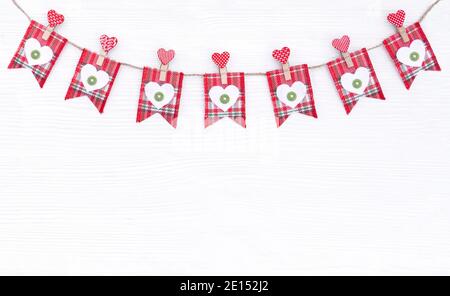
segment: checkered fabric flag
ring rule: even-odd
[[[353,60],[354,67],[348,68],[344,58],[342,57],[328,63],[329,70],[338,92],[348,115],[361,98],[368,97],[385,100],[385,97],[373,66],[367,51],[364,47],[364,49],[351,53],[349,57]]]
[[[139,107],[138,106],[137,122],[141,122],[156,114],[160,114],[164,118],[175,128],[177,128],[177,124],[181,98],[182,86],[184,75],[183,73],[168,71],[166,81],[159,81],[161,70],[148,68],[144,68],[140,94]]]
[[[84,49],[78,64],[74,75],[66,95],[66,100],[83,96],[87,96],[102,114],[106,103],[114,83],[116,77],[120,67],[120,63],[114,61],[108,58],[105,58],[102,66],[97,66],[97,62],[99,55]]]
[[[8,67],[10,69],[14,69],[23,68],[30,69],[37,80],[42,89],[63,49],[67,43],[67,39],[55,32],[52,32],[47,40],[42,39],[47,27],[34,21],[32,21],[26,32],[21,42],[17,51],[11,61]]]
[[[293,113],[299,113],[317,118],[317,114],[314,100],[313,91],[307,64],[290,67],[290,69],[292,80],[287,82],[283,70],[276,70],[267,72],[267,76],[277,125],[279,128]]]
[[[416,23],[406,28],[406,32],[410,40],[409,44],[404,42],[400,34],[395,34],[385,40],[384,45],[395,64],[398,71],[407,89],[411,88],[413,82],[420,72],[425,71],[442,71],[433,50],[428,40],[419,23]]]
[[[245,77],[244,73],[227,73],[228,84],[221,84],[221,74],[205,74],[204,77],[205,103],[205,127],[208,127],[227,116],[243,127],[246,128],[246,116],[245,93]]]

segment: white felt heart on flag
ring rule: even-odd
[[[173,86],[170,84],[163,84],[162,86],[154,82],[149,82],[145,87],[146,100],[149,100],[156,108],[161,109],[168,104],[173,100],[175,94],[175,90]]]
[[[89,64],[84,66],[81,70],[81,79],[83,84],[87,91],[91,92],[97,90],[104,88],[109,82],[110,77],[109,76],[106,72],[101,70],[97,72],[97,68],[92,65]]]
[[[365,91],[369,83],[370,79],[370,70],[366,68],[362,67],[361,67],[356,70],[354,74],[350,73],[343,75],[341,79],[341,83],[345,90],[349,91],[347,92],[354,93],[360,95],[364,94]]]
[[[226,112],[227,111],[233,106],[235,105],[240,95],[240,91],[236,86],[232,85],[230,85],[224,89],[223,87],[219,86],[212,87],[210,91],[209,90],[209,95],[213,103],[221,109]]]
[[[277,89],[276,94],[277,92],[277,98],[283,103],[288,106],[292,108],[296,108],[304,99],[306,95],[307,91],[307,88],[305,84],[301,82],[296,82],[290,86],[286,84],[280,85]]]
[[[414,40],[409,47],[403,47],[399,49],[396,55],[398,60],[402,63],[408,66],[415,67],[420,67],[422,66],[425,59],[426,51],[426,47],[423,41],[419,40]]]
[[[37,39],[31,38],[25,42],[25,44],[24,48],[26,57],[29,65],[34,66],[39,65],[43,65],[49,63],[52,59],[54,54],[50,47],[46,46],[41,46],[40,42]]]

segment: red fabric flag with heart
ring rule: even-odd
[[[226,83],[224,83],[222,74],[216,73],[204,75],[205,109],[205,127],[209,127],[218,121],[224,118],[230,118],[246,129],[245,74],[243,73],[226,73],[225,76]],[[230,54],[227,52],[221,53],[223,54],[215,53],[212,57],[213,61],[221,70],[225,69],[230,58]]]
[[[52,30],[47,39],[44,36],[48,28],[45,26],[32,20],[18,48],[8,67],[10,69],[26,68],[30,70],[38,82],[41,88],[43,88],[56,62],[67,43],[67,39]],[[53,10],[48,12],[49,27],[54,28],[64,21],[64,17]]]
[[[117,75],[120,68],[121,64],[108,58],[88,50],[84,49],[78,64],[66,95],[66,100],[76,98],[83,96],[87,96],[97,108],[101,114],[103,112],[108,99]],[[104,53],[109,52],[115,45],[113,47],[109,41],[105,43],[101,43]],[[116,40],[114,44],[118,44]]]
[[[143,71],[142,83],[141,84],[139,104],[137,118],[137,122],[141,122],[156,114],[160,114],[164,118],[176,129],[177,125],[179,112],[184,74],[179,72],[167,71],[164,80],[161,80],[161,70],[149,68],[145,67]],[[175,52],[172,50],[167,51],[161,48],[158,52],[158,56],[162,64],[163,65],[167,65],[172,61],[175,56]]]
[[[390,56],[394,62],[397,69],[407,89],[410,89],[416,77],[423,71],[442,71],[436,56],[419,22],[405,28],[409,41],[405,42],[400,33],[395,34],[386,39],[383,43]],[[396,13],[390,14],[388,17],[388,21],[396,27],[399,28],[403,27],[406,15],[404,11],[401,10]]]
[[[283,69],[275,70],[267,72],[267,76],[277,125],[279,128],[292,114],[299,113],[317,118],[317,114],[315,104],[312,86],[308,66],[306,65],[291,66],[289,68],[291,79],[287,80]],[[283,65],[287,65],[290,54],[290,49],[286,47],[281,50],[275,50],[273,53],[273,57]]]
[[[344,56],[328,63],[328,67],[336,88],[343,103],[347,114],[350,114],[353,109],[360,99],[367,97],[383,100],[385,99],[381,86],[370,58],[366,49],[364,48],[352,53],[347,53],[350,45],[350,39],[347,35],[341,38],[334,40],[332,44],[340,52],[348,55],[348,58],[353,64],[350,68]]]

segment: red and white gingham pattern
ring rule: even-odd
[[[367,51],[365,48],[350,54],[350,57],[354,64],[354,68],[348,68],[346,62],[342,57],[328,63],[328,67],[340,97],[344,105],[347,114],[349,114],[357,103],[362,97],[370,97],[385,100],[384,94]],[[344,89],[341,83],[342,76],[347,73],[354,73],[359,67],[364,67],[370,69],[370,78],[369,83],[363,95],[351,93]]]
[[[10,69],[26,68],[31,70],[38,82],[41,88],[43,87],[63,49],[67,43],[67,39],[55,32],[52,32],[50,36],[46,41],[41,38],[46,30],[45,26],[34,21],[32,21],[26,32],[24,37],[21,42],[17,51],[11,61],[8,67]],[[52,59],[48,64],[33,66],[29,65],[26,56],[24,47],[26,42],[29,38],[34,38],[40,42],[42,46],[47,46],[51,48],[54,54]]]
[[[403,10],[399,10],[395,13],[389,14],[387,18],[388,21],[393,25],[399,28],[403,26],[405,21],[406,15],[405,11]]]
[[[406,28],[406,31],[408,35],[410,40],[409,44],[405,43],[402,38],[400,34],[395,34],[388,38],[384,41],[384,45],[395,64],[398,71],[407,89],[411,88],[412,84],[417,76],[421,71],[441,71],[441,68],[438,62],[435,54],[428,40],[419,23],[416,23]],[[397,53],[399,49],[403,47],[410,46],[414,40],[419,40],[423,41],[426,47],[426,57],[422,67],[417,68],[408,66],[400,62],[397,58]]]
[[[205,127],[208,127],[220,120],[227,117],[232,119],[246,129],[246,119],[245,74],[243,73],[228,73],[228,84],[225,85],[221,83],[221,78],[220,74],[204,74],[205,108]],[[235,85],[240,91],[240,95],[234,106],[225,112],[214,104],[209,95],[211,88],[215,86],[227,87],[229,85]]]
[[[51,10],[49,11],[48,12],[48,18],[49,26],[53,28],[63,23],[64,23],[64,17],[62,14],[58,14],[55,10]]]
[[[217,66],[222,69],[226,67],[229,61],[230,57],[230,53],[226,52],[221,53],[223,54],[215,53],[212,55],[212,59]]]
[[[334,39],[332,43],[332,46],[339,51],[343,53],[347,53],[350,46],[350,37],[346,35],[345,35],[339,39]]]
[[[274,50],[272,55],[274,59],[278,61],[283,64],[287,64],[291,53],[290,48],[286,47],[285,47],[280,50]]]
[[[291,114],[300,113],[317,118],[317,114],[316,110],[311,81],[307,64],[306,65],[294,66],[290,68],[292,79],[292,81],[287,82],[285,78],[284,71],[280,70],[275,70],[267,73],[268,80],[277,126],[279,127],[288,119]],[[295,109],[291,108],[283,103],[278,99],[276,91],[279,86],[283,84],[287,84],[291,86],[294,83],[299,81],[305,84],[307,88],[307,93],[305,98],[302,103],[298,105]]]
[[[107,58],[106,57],[103,64],[101,67],[97,66],[97,62],[99,55],[84,49],[78,64],[76,68],[75,73],[72,80],[66,95],[66,100],[83,96],[87,96],[92,102],[96,106],[100,113],[103,113],[104,109],[106,103],[114,83],[115,79],[120,68],[120,63],[119,63]],[[81,75],[81,69],[88,64],[92,65],[99,70],[103,70],[109,75],[110,79],[108,83],[104,88],[91,92],[87,91],[82,82]]]
[[[137,122],[141,122],[156,114],[160,114],[164,118],[175,128],[177,128],[178,117],[181,99],[182,86],[184,75],[183,73],[168,71],[166,81],[159,81],[160,73],[159,69],[144,68],[142,81],[140,93],[140,97],[137,118]],[[175,95],[173,100],[161,109],[154,107],[152,103],[146,99],[145,86],[150,82],[154,82],[162,84],[167,83],[171,84],[175,90]]]

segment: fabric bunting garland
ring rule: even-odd
[[[97,53],[84,48],[66,95],[66,100],[82,97],[89,98],[101,114],[103,113],[121,65],[142,70],[142,78],[138,100],[136,121],[140,123],[157,114],[161,115],[173,128],[177,128],[182,95],[184,77],[201,76],[204,82],[204,124],[206,128],[227,117],[246,129],[246,92],[245,79],[247,75],[267,77],[270,94],[266,97],[271,99],[277,127],[281,127],[291,115],[300,114],[318,119],[312,83],[309,70],[324,66],[309,66],[305,64],[289,65],[291,49],[287,47],[273,51],[272,56],[282,67],[263,73],[228,72],[227,67],[232,56],[227,52],[213,54],[212,59],[218,68],[218,73],[196,74],[186,74],[168,69],[171,61],[175,58],[175,50],[158,49],[157,55],[161,63],[160,68],[146,67],[139,67],[113,60],[108,53],[118,45],[118,38],[101,35],[100,40],[101,49]],[[417,76],[424,71],[441,71],[440,65],[428,39],[423,30],[420,23],[441,0],[436,0],[424,14],[420,21],[405,27],[406,14],[404,9],[387,15],[387,19],[398,31],[379,45],[369,49],[364,48],[350,51],[351,43],[350,37],[346,35],[333,41],[332,46],[340,53],[339,57],[327,63],[328,69],[347,114],[350,114],[361,99],[370,98],[386,100],[383,91],[369,53],[372,49],[385,46],[406,88],[410,89]],[[24,68],[31,70],[42,89],[62,51],[68,43],[77,47],[55,31],[58,26],[64,23],[65,17],[54,10],[50,10],[47,15],[48,26],[43,25],[31,19],[21,7],[13,0],[14,4],[29,18],[30,24],[21,42],[8,67],[10,69]]]

